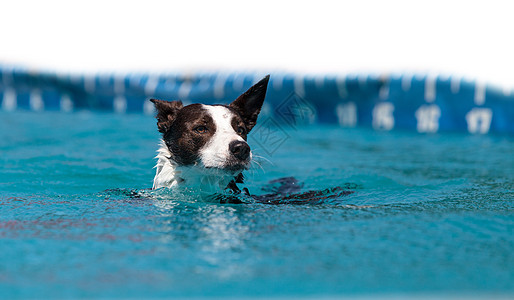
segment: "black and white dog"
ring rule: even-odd
[[[236,183],[242,182],[242,171],[247,170],[250,166],[252,159],[252,152],[247,142],[247,135],[256,124],[265,97],[269,78],[269,74],[228,105],[214,105],[194,104],[183,106],[181,101],[167,101],[152,99],[157,111],[157,126],[162,135],[162,140],[157,157],[156,173],[153,184],[153,189],[164,188],[178,188],[185,187],[209,193],[217,193],[229,188],[237,191]]]

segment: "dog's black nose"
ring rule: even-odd
[[[240,160],[247,160],[250,154],[250,149],[249,145],[245,142],[241,141],[234,141],[229,144],[229,149],[232,154],[237,158]]]

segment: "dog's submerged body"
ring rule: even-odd
[[[228,105],[215,105],[193,104],[184,107],[180,101],[167,101],[152,99],[157,111],[158,129],[162,134],[162,140],[157,157],[156,174],[154,180],[153,188],[177,188],[186,187],[209,193],[221,192],[228,187],[237,189],[234,184],[242,181],[242,172],[250,167],[252,159],[252,153],[246,141],[247,135],[255,125],[264,100],[269,79],[268,75]]]

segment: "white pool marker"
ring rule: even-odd
[[[434,133],[438,131],[439,127],[439,121],[441,114],[441,110],[438,105],[432,104],[423,105],[416,110],[415,115],[417,122],[417,131],[421,133]]]
[[[159,83],[159,77],[155,76],[149,76],[146,83],[144,86],[144,89],[145,95],[150,96],[150,97],[154,95]]]
[[[294,80],[294,89],[295,93],[301,97],[304,97],[306,93],[305,92],[305,85],[304,87],[305,82],[305,78],[302,76],[296,76]]]
[[[270,116],[272,113],[272,108],[270,104],[266,102],[264,102],[262,107],[261,110],[260,115],[265,116]]]
[[[474,108],[466,114],[466,119],[469,132],[475,134],[485,134],[489,132],[492,120],[493,114],[492,109],[480,107],[482,108]]]
[[[67,94],[62,94],[60,100],[60,107],[61,111],[65,112],[69,112],[73,111],[73,103],[70,96]]]
[[[355,103],[353,102],[348,102],[346,103],[342,103],[338,104],[336,108],[336,112],[338,119],[339,125],[343,127],[355,127],[357,124],[357,107]]]
[[[450,82],[450,88],[452,93],[455,94],[459,93],[460,89],[461,82],[461,78],[459,77],[453,77],[452,75]]]
[[[267,74],[257,73],[253,75],[252,85],[254,85],[263,79],[266,75]]]
[[[17,109],[17,95],[15,89],[11,88],[12,87],[8,87],[4,90],[2,104],[2,109],[6,111],[13,111]]]
[[[233,90],[238,91],[242,91],[244,86],[244,83],[246,79],[246,76],[242,74],[239,74],[238,76],[237,74],[233,81],[232,86]]]
[[[121,95],[119,95],[114,98],[113,105],[114,112],[119,113],[121,114],[126,112],[127,108],[127,101],[125,97]]]
[[[402,78],[401,82],[401,86],[403,91],[406,92],[410,90],[413,76],[410,74],[405,74]]]
[[[210,89],[211,85],[211,81],[210,78],[206,77],[205,77],[201,79],[197,85],[197,91],[201,92],[205,92]]]
[[[486,87],[484,83],[478,82],[475,84],[475,88],[474,99],[475,104],[480,106],[484,104],[486,99]]]
[[[512,89],[509,87],[504,87],[502,88],[503,94],[504,96],[509,97],[512,95]]]
[[[315,85],[317,89],[323,89],[325,82],[325,77],[320,75],[320,76],[315,77]]]
[[[149,115],[153,116],[154,115],[156,111],[155,106],[153,103],[148,100],[146,100],[143,105],[143,111],[145,115]]]
[[[336,81],[337,90],[339,98],[344,99],[348,96],[348,92],[346,84],[346,77],[338,77],[337,76]]]
[[[373,109],[372,114],[373,119],[372,124],[373,128],[377,130],[384,130],[388,131],[394,128],[395,121],[393,115],[394,109],[394,105],[389,102],[378,103]]]
[[[39,89],[35,89],[31,91],[29,99],[29,105],[31,110],[34,111],[43,111],[44,109],[44,104],[41,91]]]
[[[431,103],[435,101],[436,95],[436,88],[437,80],[436,76],[428,76],[425,80],[425,89],[424,98],[426,102]]]
[[[272,84],[272,88],[277,91],[283,90],[282,89],[283,85],[284,77],[283,75],[277,75],[279,74],[275,75],[274,75],[271,80]]]
[[[183,82],[180,86],[178,92],[178,96],[179,100],[189,99],[189,97],[193,87],[192,85],[193,84],[188,81],[187,82]]]
[[[225,96],[225,85],[227,81],[228,77],[226,74],[221,74],[217,76],[213,84],[213,96],[217,99],[223,99]]]

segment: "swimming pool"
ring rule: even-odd
[[[197,201],[192,198],[174,198],[163,192],[147,193],[147,198],[130,197],[131,193],[151,188],[155,153],[159,138],[153,117],[141,114],[119,114],[85,111],[72,113],[0,112],[0,234],[2,254],[0,258],[0,298],[189,297],[255,297],[425,295],[512,296],[514,292],[514,203],[514,141],[510,135],[472,135],[464,133],[440,133],[421,135],[412,131],[374,131],[369,128],[342,128],[333,124],[287,127],[268,127],[277,139],[271,146],[262,143],[262,132],[254,131],[249,141],[261,163],[247,173],[247,186],[253,194],[263,193],[268,181],[292,175],[304,183],[304,190],[346,186],[356,193],[314,205],[221,204]]]

